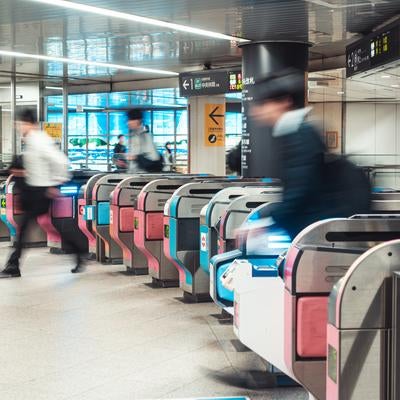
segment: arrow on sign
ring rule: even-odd
[[[216,125],[220,125],[219,124],[216,118],[222,118],[225,116],[220,114],[215,114],[219,108],[219,106],[218,106],[214,108],[209,115],[209,117],[213,120]]]
[[[184,80],[183,84],[182,84],[185,90],[187,90],[189,85],[188,81],[186,80]]]

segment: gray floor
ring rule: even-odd
[[[298,388],[250,391],[229,386],[215,380],[215,371],[227,373],[263,369],[263,362],[250,352],[237,352],[230,342],[234,337],[231,326],[221,325],[213,315],[219,311],[212,303],[192,305],[184,304],[176,299],[182,293],[177,289],[152,289],[143,284],[150,281],[148,277],[131,277],[120,274],[123,266],[105,266],[91,263],[86,274],[75,276],[69,273],[73,261],[67,256],[50,255],[46,249],[30,249],[24,261],[22,279],[0,280],[0,400],[77,399],[81,400],[166,399],[217,396],[247,395],[252,399],[306,399],[304,392]],[[0,244],[0,261],[2,265],[9,250],[4,244]]]

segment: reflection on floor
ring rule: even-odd
[[[231,325],[222,325],[211,315],[219,312],[212,303],[192,305],[184,304],[175,298],[182,294],[178,289],[152,289],[143,284],[150,281],[148,277],[132,277],[121,275],[122,266],[104,266],[91,262],[86,274],[74,276],[68,272],[73,263],[69,256],[50,255],[46,249],[33,249],[28,251],[22,267],[23,278],[0,281],[0,400],[52,400],[71,399],[82,400],[163,399],[247,395],[252,399],[306,399],[304,391],[298,388],[251,391],[228,386],[213,379],[214,371],[232,372],[263,369],[263,362],[251,352],[238,352],[229,340],[234,338]],[[1,243],[0,260],[3,264],[9,249]]]

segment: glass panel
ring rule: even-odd
[[[54,123],[63,123],[63,114],[61,113],[55,112],[51,112],[47,114],[47,122]]]
[[[107,164],[107,156],[108,144],[107,140],[103,137],[89,137],[88,142],[88,165]]]
[[[151,90],[144,90],[140,91],[135,91],[131,93],[131,102],[132,106],[139,105],[150,105],[152,101],[152,99]]]
[[[86,106],[87,104],[87,99],[85,94],[81,94],[83,95],[69,95],[68,98],[68,106]]]
[[[112,135],[116,136],[120,134],[122,134],[127,135],[129,131],[127,123],[127,120],[126,113],[122,112],[113,112],[109,113],[109,127],[110,135]]]
[[[105,139],[107,138],[107,117],[106,113],[96,112],[91,112],[89,113],[88,114],[88,135],[97,135]]]
[[[67,54],[68,58],[75,59],[81,59],[83,60],[87,58],[85,53],[86,48],[84,40],[67,40]],[[78,64],[68,64],[68,75],[73,76],[83,76],[87,75],[87,66]]]
[[[165,110],[163,111],[153,111],[153,133],[154,141],[159,151],[162,151],[167,141],[174,142],[174,127],[174,111],[169,111]]]
[[[109,107],[125,108],[129,106],[129,93],[125,92],[123,93],[110,93],[109,96]]]
[[[94,93],[92,94],[88,94],[87,97],[87,104],[88,106],[101,107],[106,107],[107,105],[107,98],[108,94],[106,93]]]
[[[69,113],[68,116],[68,135],[71,136],[77,135],[83,137],[81,136],[86,137],[87,126],[86,121],[86,113]]]
[[[153,99],[153,105],[174,105],[175,103],[175,89],[173,88],[168,88],[166,89],[155,89],[152,91]]]
[[[226,128],[226,149],[229,151],[238,144],[241,139],[242,131],[242,113],[237,113],[227,112],[225,120]]]
[[[70,136],[68,139],[68,157],[71,163],[86,165],[86,139],[85,137],[77,136]]]

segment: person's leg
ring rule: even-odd
[[[19,266],[19,262],[22,252],[24,241],[25,236],[30,223],[35,217],[29,212],[25,212],[22,217],[21,225],[20,228],[15,245],[15,249],[14,250],[9,257],[4,270],[0,273],[0,277],[21,277]]]

